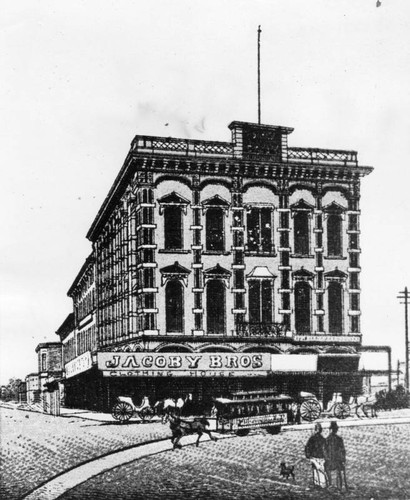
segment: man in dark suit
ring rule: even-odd
[[[309,439],[305,447],[305,452],[306,458],[310,459],[312,466],[313,482],[314,486],[323,488],[327,486],[327,480],[324,467],[325,457],[325,439],[322,435],[322,427],[320,423],[315,423],[315,432]]]
[[[346,453],[343,439],[337,435],[338,429],[337,421],[332,421],[330,424],[330,435],[326,438],[325,449],[325,469],[329,482],[329,487],[332,482],[331,472],[336,470],[336,485],[338,489],[342,489],[343,480],[342,475],[343,473],[345,486],[347,490],[345,470]]]

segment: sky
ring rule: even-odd
[[[404,309],[396,295],[410,284],[409,180],[410,160],[410,2],[406,0],[382,0],[378,8],[375,0],[149,0],[96,0],[61,2],[53,0],[2,0],[0,23],[0,362],[0,383],[37,371],[36,345],[43,342],[59,340],[55,332],[73,308],[66,293],[92,248],[85,236],[126,156],[134,135],[140,134],[229,141],[231,120],[257,122],[257,27],[261,24],[261,122],[296,128],[289,138],[289,146],[357,150],[360,164],[374,166],[374,172],[363,179],[361,204],[362,330],[364,345],[391,345],[394,361],[405,358]]]

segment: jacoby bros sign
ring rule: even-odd
[[[143,377],[160,376],[169,377],[174,376],[197,377],[215,377],[256,376],[265,376],[271,368],[271,359],[269,353],[137,353],[99,352],[98,357],[98,368],[102,371],[104,376],[113,377]]]

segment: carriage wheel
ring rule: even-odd
[[[113,418],[117,420],[121,423],[124,423],[129,421],[133,414],[133,410],[131,406],[127,403],[123,402],[119,402],[114,405],[114,406],[112,410],[112,414]]]
[[[139,414],[140,418],[141,418],[142,422],[149,421],[153,418],[154,414],[154,412],[151,407],[147,407],[143,409],[142,410]]]
[[[310,421],[313,421],[320,417],[321,408],[319,402],[314,400],[307,400],[302,403],[300,407],[300,411],[302,419],[312,422]]]
[[[341,419],[344,419],[350,416],[350,407],[348,404],[344,403],[336,403],[334,409],[334,416]]]

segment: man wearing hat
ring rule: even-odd
[[[322,435],[322,427],[320,423],[316,423],[314,428],[315,432],[309,439],[305,447],[305,452],[306,458],[310,459],[312,466],[313,480],[314,486],[322,487],[323,488],[327,486],[327,480],[324,467],[325,457],[325,439]]]
[[[331,472],[336,470],[336,485],[340,490],[342,487],[342,471],[344,475],[345,486],[347,490],[345,471],[345,466],[346,454],[343,439],[337,435],[338,426],[336,421],[331,421],[330,426],[330,435],[326,438],[325,449],[325,469],[330,486],[332,481]]]

